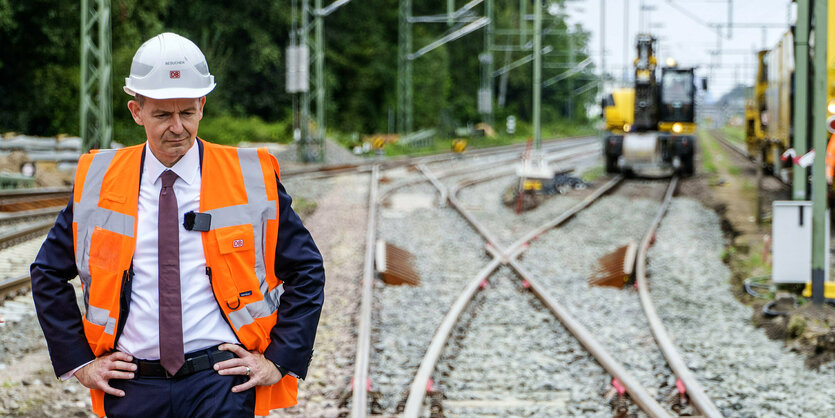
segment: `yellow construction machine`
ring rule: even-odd
[[[639,34],[637,41],[637,57],[635,61],[635,82],[633,88],[617,89],[603,99],[602,103],[605,122],[604,151],[607,172],[619,172],[630,173],[636,170],[651,169],[671,169],[680,175],[691,175],[695,172],[693,161],[696,143],[695,130],[695,77],[693,68],[680,68],[671,60],[662,68],[660,82],[657,77],[657,59],[654,54],[656,39],[649,34]]]

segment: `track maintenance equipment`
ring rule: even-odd
[[[661,79],[657,79],[657,59],[654,53],[656,38],[648,34],[639,34],[637,38],[637,57],[634,62],[635,72],[635,82],[632,88],[617,89],[603,99],[602,107],[605,122],[604,151],[607,172],[621,172],[629,174],[636,170],[653,169],[670,169],[681,175],[692,175],[694,171],[694,157],[696,144],[695,127],[695,96],[696,90],[694,68],[679,68],[674,60],[669,59],[661,71]]]

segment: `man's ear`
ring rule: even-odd
[[[199,116],[198,120],[202,120],[203,115],[203,111],[206,101],[206,96],[204,96],[199,99],[200,100],[199,109]]]
[[[139,101],[134,100],[130,100],[127,104],[130,111],[135,122],[139,125],[144,125],[140,111],[141,111],[141,107],[138,102]]]

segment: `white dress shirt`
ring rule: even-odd
[[[184,214],[190,211],[199,211],[201,177],[198,145],[196,141],[185,155],[171,168],[179,177],[173,185],[178,205],[179,249],[184,351],[187,353],[224,343],[239,343],[238,339],[224,318],[215,298],[206,271],[206,265],[201,232],[184,230],[183,223]],[[130,308],[122,333],[117,343],[117,349],[140,359],[149,360],[159,360],[158,259],[158,204],[161,187],[160,175],[167,169],[154,155],[146,142],[143,174],[140,181],[136,245],[133,262],[134,275],[132,279],[132,288]]]

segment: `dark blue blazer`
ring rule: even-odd
[[[279,225],[275,264],[276,275],[284,282],[284,292],[281,297],[278,312],[279,320],[271,332],[271,342],[264,353],[265,357],[302,378],[306,376],[308,366],[312,356],[314,340],[323,302],[325,277],[322,257],[310,234],[291,207],[291,199],[282,184],[278,182]],[[30,269],[33,296],[39,321],[44,332],[55,373],[60,376],[95,358],[84,335],[81,314],[77,304],[74,289],[68,282],[77,276],[72,235],[73,208],[71,199],[66,208],[61,211]],[[202,145],[198,139],[202,161]]]

